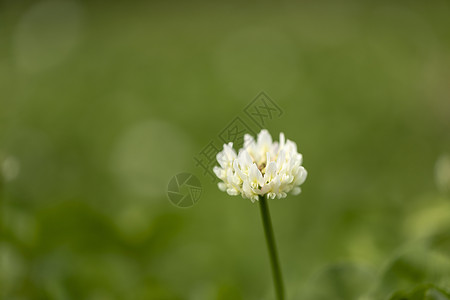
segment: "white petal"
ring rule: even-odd
[[[251,168],[250,169],[249,175],[250,179],[251,182],[255,182],[259,184],[261,187],[264,183],[264,179],[260,171],[256,165],[257,164],[252,164]]]
[[[253,163],[250,168],[249,171],[249,181],[252,182],[257,182],[258,180],[258,174],[257,174],[259,171],[256,164],[254,163]]]
[[[214,166],[213,170],[217,177],[221,179],[223,179],[224,172],[223,169],[218,167],[219,166]]]
[[[269,132],[265,129],[264,129],[258,134],[257,141],[258,147],[265,147],[263,146],[269,147],[272,143],[272,138]]]
[[[268,193],[272,191],[272,185],[270,184],[266,184],[263,186],[262,187],[260,191],[260,195],[261,194],[263,195]]]
[[[307,177],[307,172],[305,168],[301,166],[300,169],[300,171],[295,180],[294,185],[300,185],[304,183]]]
[[[291,152],[296,153],[297,151],[297,147],[296,143],[288,139],[286,142],[286,146],[289,150]]]
[[[291,192],[292,195],[296,195],[300,194],[301,190],[301,188],[299,187],[294,187]]]
[[[222,191],[226,191],[227,189],[227,187],[225,183],[221,182],[218,183],[218,188]]]
[[[279,146],[281,150],[284,146],[285,144],[285,137],[283,132],[280,133]]]
[[[224,168],[226,167],[226,161],[225,156],[223,152],[224,151],[217,153],[216,158],[221,167]]]
[[[276,164],[275,162],[271,162],[267,165],[266,170],[264,177],[264,182],[267,183],[267,182],[272,180],[276,175],[276,168],[277,170]]]
[[[254,139],[251,135],[247,134],[245,134],[244,137],[244,148],[247,148],[253,146],[255,144],[255,140]]]
[[[247,196],[248,199],[251,196],[252,192],[250,185],[248,180],[247,180],[243,182],[242,189],[243,193]]]
[[[233,164],[233,168],[237,176],[242,180],[243,180],[247,177],[246,176],[242,171],[239,166],[238,160],[236,160],[238,159],[234,160]]]
[[[253,161],[248,151],[244,150],[239,154],[241,154],[240,158],[240,162],[242,166],[248,169],[251,165],[253,162]]]
[[[231,142],[229,143],[224,145],[224,152],[228,160],[232,160],[236,158],[237,155],[236,154],[235,150],[233,148],[233,143]]]
[[[228,190],[227,188],[227,193],[232,196],[235,196],[239,194],[239,192],[235,189],[229,188]]]

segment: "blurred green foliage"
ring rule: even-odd
[[[0,198],[1,202],[0,295],[2,299],[134,299],[176,300],[273,299],[270,270],[257,206],[248,201],[221,193],[201,169],[195,167],[193,157],[229,123],[263,89],[285,110],[283,116],[267,124],[274,137],[281,131],[297,143],[309,175],[300,195],[270,202],[288,299],[448,299],[450,291],[450,37],[450,5],[447,1],[416,2],[309,2],[255,3],[159,2],[45,1],[0,1]],[[190,209],[179,209],[170,204],[165,194],[168,181],[179,172],[194,172],[204,185],[200,202]]]
[[[450,299],[450,295],[443,291],[438,288],[437,288],[432,285],[424,285],[426,286],[421,286],[417,288],[413,291],[409,293],[407,292],[399,292],[394,295],[391,299],[392,300],[402,300],[407,299],[416,300],[414,299],[420,300],[424,299],[429,300],[443,300]]]

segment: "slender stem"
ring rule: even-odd
[[[263,225],[270,259],[271,265],[276,294],[278,300],[284,300],[284,290],[283,283],[280,266],[278,260],[277,252],[276,248],[276,244],[273,231],[270,215],[268,204],[266,198],[260,196],[259,202],[260,204],[260,208]]]

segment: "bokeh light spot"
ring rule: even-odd
[[[43,70],[61,63],[74,49],[80,42],[83,12],[80,6],[77,2],[68,0],[60,1],[55,1],[51,0],[41,2],[34,5],[25,13],[16,28],[14,44],[13,44],[17,67],[21,70],[28,73],[32,73]]]
[[[16,157],[12,156],[8,156],[3,162],[1,166],[1,168],[2,174],[6,181],[10,181],[14,179],[19,175],[20,169],[20,163]]]

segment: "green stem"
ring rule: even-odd
[[[283,283],[280,266],[278,260],[275,240],[273,231],[267,199],[264,197],[260,196],[259,201],[262,220],[266,239],[271,265],[276,294],[278,300],[284,300],[284,290]]]

